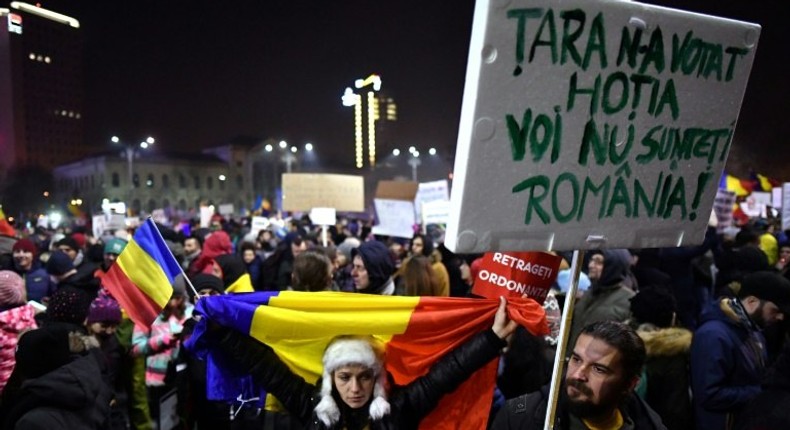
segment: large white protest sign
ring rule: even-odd
[[[364,182],[362,176],[330,174],[282,174],[283,192],[283,209],[289,211],[308,211],[315,207],[330,207],[340,211],[360,212],[364,211]]]
[[[455,252],[479,252],[491,250],[558,250],[621,247],[637,248],[691,245],[702,241],[720,176],[726,160],[760,34],[759,25],[668,9],[639,2],[570,0],[514,0],[509,2],[478,0],[476,5],[455,163],[451,218],[445,244]]]

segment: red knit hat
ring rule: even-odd
[[[20,250],[26,252],[33,254],[34,259],[38,252],[36,245],[29,239],[25,238],[19,240],[13,245],[12,250],[13,252],[20,251]]]
[[[81,233],[73,233],[71,236],[77,243],[80,249],[85,249],[86,242],[86,238],[85,234]]]

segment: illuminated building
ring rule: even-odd
[[[55,166],[87,155],[90,151],[84,142],[83,131],[84,116],[83,107],[83,37],[79,22],[75,19],[34,5],[13,1],[8,8],[0,8],[0,155],[0,182],[3,173],[14,167],[36,166],[49,170]]]
[[[354,107],[354,153],[355,167],[359,169],[363,167],[365,163],[364,152],[367,147],[367,162],[370,167],[375,168],[376,164],[377,148],[382,147],[380,140],[381,130],[383,122],[397,122],[397,106],[392,98],[381,93],[382,82],[380,76],[373,74],[364,79],[357,79],[354,86],[359,93],[355,92],[351,87],[347,87],[342,97],[343,106]],[[392,143],[387,141],[382,149],[387,150]],[[367,146],[364,142],[367,137]]]

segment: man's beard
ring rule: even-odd
[[[753,323],[761,329],[766,328],[769,324],[765,321],[764,314],[764,310],[765,302],[761,300],[758,308],[753,311],[749,316]]]
[[[595,404],[588,400],[578,400],[570,398],[567,392],[567,387],[571,386],[582,392],[586,397],[591,397],[593,394],[589,387],[577,380],[566,380],[561,391],[561,400],[567,402],[568,410],[571,414],[581,419],[585,419],[599,417],[608,414],[617,405],[607,405]]]

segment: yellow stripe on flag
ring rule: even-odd
[[[173,291],[172,287],[167,276],[163,271],[160,265],[133,240],[131,240],[116,261],[128,278],[133,283],[143,292],[162,308],[166,306],[172,295]]]
[[[737,196],[745,196],[751,193],[742,186],[741,180],[731,175],[726,175],[726,186],[727,190],[735,192]]]
[[[405,332],[415,308],[419,302],[420,297],[387,297],[382,301],[382,296],[370,295],[350,295],[346,293],[326,292],[319,292],[308,294],[282,291],[278,296],[270,298],[269,306],[261,306],[257,308],[253,317],[250,329],[251,336],[270,345],[287,365],[308,382],[315,382],[322,371],[321,360],[328,341],[333,337],[340,334],[354,335],[359,334],[377,333],[377,338],[386,343],[395,335]],[[376,314],[375,322],[371,323],[370,314]]]

